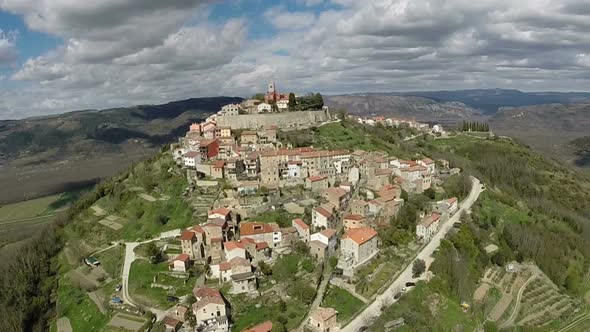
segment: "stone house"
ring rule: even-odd
[[[343,217],[343,222],[345,231],[355,228],[365,227],[366,225],[366,219],[363,215],[355,214],[348,214]]]
[[[324,198],[330,203],[334,205],[337,210],[339,210],[343,208],[347,205],[349,193],[345,190],[341,188],[337,187],[332,187],[323,191],[322,196]]]
[[[333,229],[326,229],[319,232],[315,233],[310,236],[310,243],[314,241],[319,241],[323,243],[327,246],[326,251],[326,256],[330,256],[334,253],[336,249],[337,243],[336,231]]]
[[[354,214],[358,215],[367,216],[369,213],[369,207],[368,202],[367,202],[363,200],[353,200],[351,204],[351,213]]]
[[[327,176],[312,176],[307,178],[306,177],[305,185],[306,189],[310,190],[314,192],[319,192],[328,189],[329,185],[328,178]]]
[[[341,245],[341,256],[348,258],[352,258],[351,263],[355,266],[364,262],[374,255],[378,250],[377,246],[378,244],[378,235],[376,231],[368,227],[363,227],[359,228],[354,228],[349,230],[342,236]]]
[[[298,218],[293,220],[292,221],[292,226],[295,227],[299,235],[299,237],[304,243],[308,243],[310,238],[310,228],[302,219]]]
[[[196,301],[192,306],[193,313],[195,316],[197,326],[207,327],[212,328],[216,331],[228,331],[229,327],[229,321],[228,317],[229,309],[221,294],[218,290],[208,287],[201,287],[203,288],[194,289],[193,294],[195,295]]]
[[[323,207],[320,206],[313,209],[312,212],[312,225],[317,228],[333,228],[336,223],[336,219],[332,212],[327,210]]]
[[[337,327],[337,311],[331,308],[318,307],[310,316],[308,324],[314,331],[323,332],[329,332],[336,331]]]
[[[432,213],[432,214],[425,216],[417,226],[416,229],[416,233],[417,237],[425,241],[429,241],[432,237],[438,230],[441,215],[437,213]]]

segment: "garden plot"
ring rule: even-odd
[[[94,211],[93,214],[98,217],[101,217],[106,215],[106,212],[100,207],[96,205],[91,206],[91,208]]]
[[[123,220],[119,217],[114,215],[110,215],[105,218],[98,221],[98,223],[99,223],[114,230],[119,230],[123,228],[123,225],[116,221],[120,221]]]
[[[123,329],[131,331],[138,331],[146,324],[147,320],[144,318],[121,313],[117,313],[111,320],[108,325],[108,327],[112,327],[118,329]]]

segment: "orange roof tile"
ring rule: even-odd
[[[252,222],[241,222],[240,225],[240,235],[243,236],[262,234],[274,232],[278,225],[270,223]]]
[[[305,230],[310,228],[309,227],[302,219],[298,218],[297,218],[293,220],[293,223],[297,225],[303,229]]]
[[[256,243],[256,250],[262,250],[268,248],[269,248],[269,247],[268,243],[263,241],[264,242],[260,242]]]
[[[343,219],[354,220],[360,220],[365,219],[365,217],[361,215],[357,214],[349,214],[345,216],[344,215]]]
[[[183,253],[179,255],[173,260],[177,261],[177,260],[185,262],[188,262],[190,260],[190,256],[188,254],[184,253]]]
[[[310,182],[315,182],[323,180],[327,178],[326,176],[313,176],[308,178]]]
[[[237,249],[245,249],[244,244],[236,241],[227,241],[229,242],[224,242],[223,245],[225,249],[225,250],[230,251]]]
[[[223,216],[226,216],[231,213],[231,210],[221,207],[223,208],[219,208],[208,211],[208,215],[219,214]]]
[[[318,213],[327,218],[330,218],[332,215],[332,213],[328,211],[321,207],[316,207],[314,210]]]
[[[342,238],[343,240],[349,238],[355,242],[360,245],[363,244],[377,236],[378,234],[376,231],[371,228],[367,227],[361,227],[359,228],[351,229],[344,234]]]
[[[336,232],[334,229],[326,229],[324,230],[323,230],[319,233],[321,234],[327,237],[327,238],[331,238],[331,237],[335,236]]]
[[[196,237],[194,232],[189,230],[184,230],[186,231],[183,231],[180,237],[180,240],[185,241],[189,241]]]

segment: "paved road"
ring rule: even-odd
[[[182,230],[178,229],[162,233],[158,237],[141,242],[131,242],[125,243],[126,246],[124,264],[122,274],[122,289],[121,296],[124,303],[134,306],[138,306],[131,298],[129,291],[129,277],[130,273],[131,265],[136,258],[134,250],[139,245],[166,238],[174,237],[180,235],[181,231]],[[155,314],[158,318],[158,320],[161,320],[165,314],[164,310],[153,308],[146,308]]]
[[[393,298],[396,292],[405,286],[406,282],[413,280],[412,275],[412,264],[409,264],[406,268],[397,278],[381,295],[377,296],[376,300],[363,310],[364,311],[347,325],[340,329],[344,332],[355,332],[359,331],[361,327],[367,325],[367,322],[372,321],[379,316],[381,307],[385,304],[390,304],[396,301]],[[454,223],[458,222],[462,211],[468,211],[477,199],[482,191],[481,184],[478,179],[472,177],[472,188],[470,193],[466,199],[461,202],[459,209],[452,217],[440,226],[440,230],[436,233],[431,241],[418,253],[417,258],[425,261],[428,268],[434,259],[431,257],[434,252],[439,246],[441,241],[452,227]]]

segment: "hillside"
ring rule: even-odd
[[[97,178],[109,177],[127,167],[131,162],[139,160],[155,152],[155,148],[163,144],[169,143],[186,130],[189,123],[203,119],[208,115],[219,110],[222,105],[241,101],[241,98],[223,97],[195,98],[158,105],[144,105],[117,109],[77,111],[58,115],[0,122],[0,181],[3,185],[0,203],[13,202],[75,189],[95,182]]]
[[[573,309],[569,313],[541,320],[530,318],[548,308],[532,302],[540,292],[527,290],[524,305],[528,306],[515,322],[525,324],[549,324],[559,327],[583,307],[581,301],[590,288],[586,277],[590,262],[590,213],[590,179],[547,159],[524,146],[507,139],[488,140],[459,136],[443,139],[421,139],[405,142],[401,138],[407,134],[377,127],[370,128],[346,122],[341,122],[307,130],[282,133],[280,139],[302,147],[313,143],[324,148],[375,149],[404,158],[423,155],[447,159],[453,167],[459,167],[483,180],[488,188],[462,226],[443,243],[432,268],[436,277],[429,284],[421,284],[403,301],[384,311],[387,315],[377,321],[375,330],[381,330],[383,323],[402,315],[411,331],[437,326],[443,329],[454,329],[458,326],[471,327],[480,322],[499,299],[497,291],[491,291],[482,308],[474,304],[474,311],[462,312],[459,304],[470,297],[485,274],[501,272],[507,263],[514,260],[538,265],[545,278],[531,285],[548,290],[555,287],[550,304],[566,303]],[[204,219],[196,210],[203,209],[203,201],[217,196],[218,192],[196,191],[186,197],[186,178],[174,165],[168,153],[160,153],[100,185],[81,199],[54,225],[47,228],[47,236],[33,239],[16,253],[17,261],[2,264],[0,276],[32,274],[31,269],[43,271],[34,278],[1,280],[0,313],[12,319],[0,323],[18,326],[25,320],[28,326],[42,326],[53,317],[50,296],[57,288],[60,315],[67,315],[75,327],[98,329],[106,324],[110,314],[99,314],[85,290],[97,290],[101,294],[110,294],[117,282],[86,281],[88,269],[80,266],[80,258],[116,240],[137,241],[171,229],[189,226]],[[425,199],[424,195],[416,195],[421,199],[410,198],[400,217],[391,219],[389,226],[392,232],[380,229],[383,238],[401,245],[413,236],[417,202]],[[123,250],[119,245],[96,256],[103,262],[106,275],[116,277],[122,265]],[[137,287],[136,292],[156,297],[163,306],[166,302],[165,294]],[[460,182],[450,182],[443,186],[443,190],[462,196]],[[159,282],[174,284],[179,296],[187,291],[187,286],[177,281],[163,279]],[[484,248],[490,244],[496,244],[500,248],[494,255],[486,255]],[[108,226],[101,222],[105,212],[117,218]],[[145,268],[145,273],[166,273],[150,270],[150,264],[133,265]],[[500,288],[511,284],[506,273],[506,283],[495,277]],[[393,271],[384,270],[385,275],[390,277],[400,263],[393,261]],[[35,305],[28,304],[27,299],[33,296],[39,298]],[[375,289],[361,289],[370,295]],[[35,314],[39,311],[48,313],[42,317]],[[149,284],[151,278],[140,279]],[[20,264],[28,259],[30,264]]]
[[[462,119],[469,118],[480,113],[477,111],[459,102],[450,101],[448,102],[440,102],[427,98],[411,96],[398,96],[383,94],[352,94],[348,95],[325,96],[325,104],[334,110],[343,109],[347,110],[349,114],[370,116],[373,115],[385,115],[403,118],[414,118],[419,121],[434,121],[444,123],[457,123]]]
[[[527,144],[554,157],[571,162],[578,166],[588,166],[588,160],[577,155],[578,150],[568,143],[572,140],[587,135],[590,127],[590,104],[554,104],[530,106],[513,108],[504,108],[488,120],[495,134],[505,135],[520,139]]]

